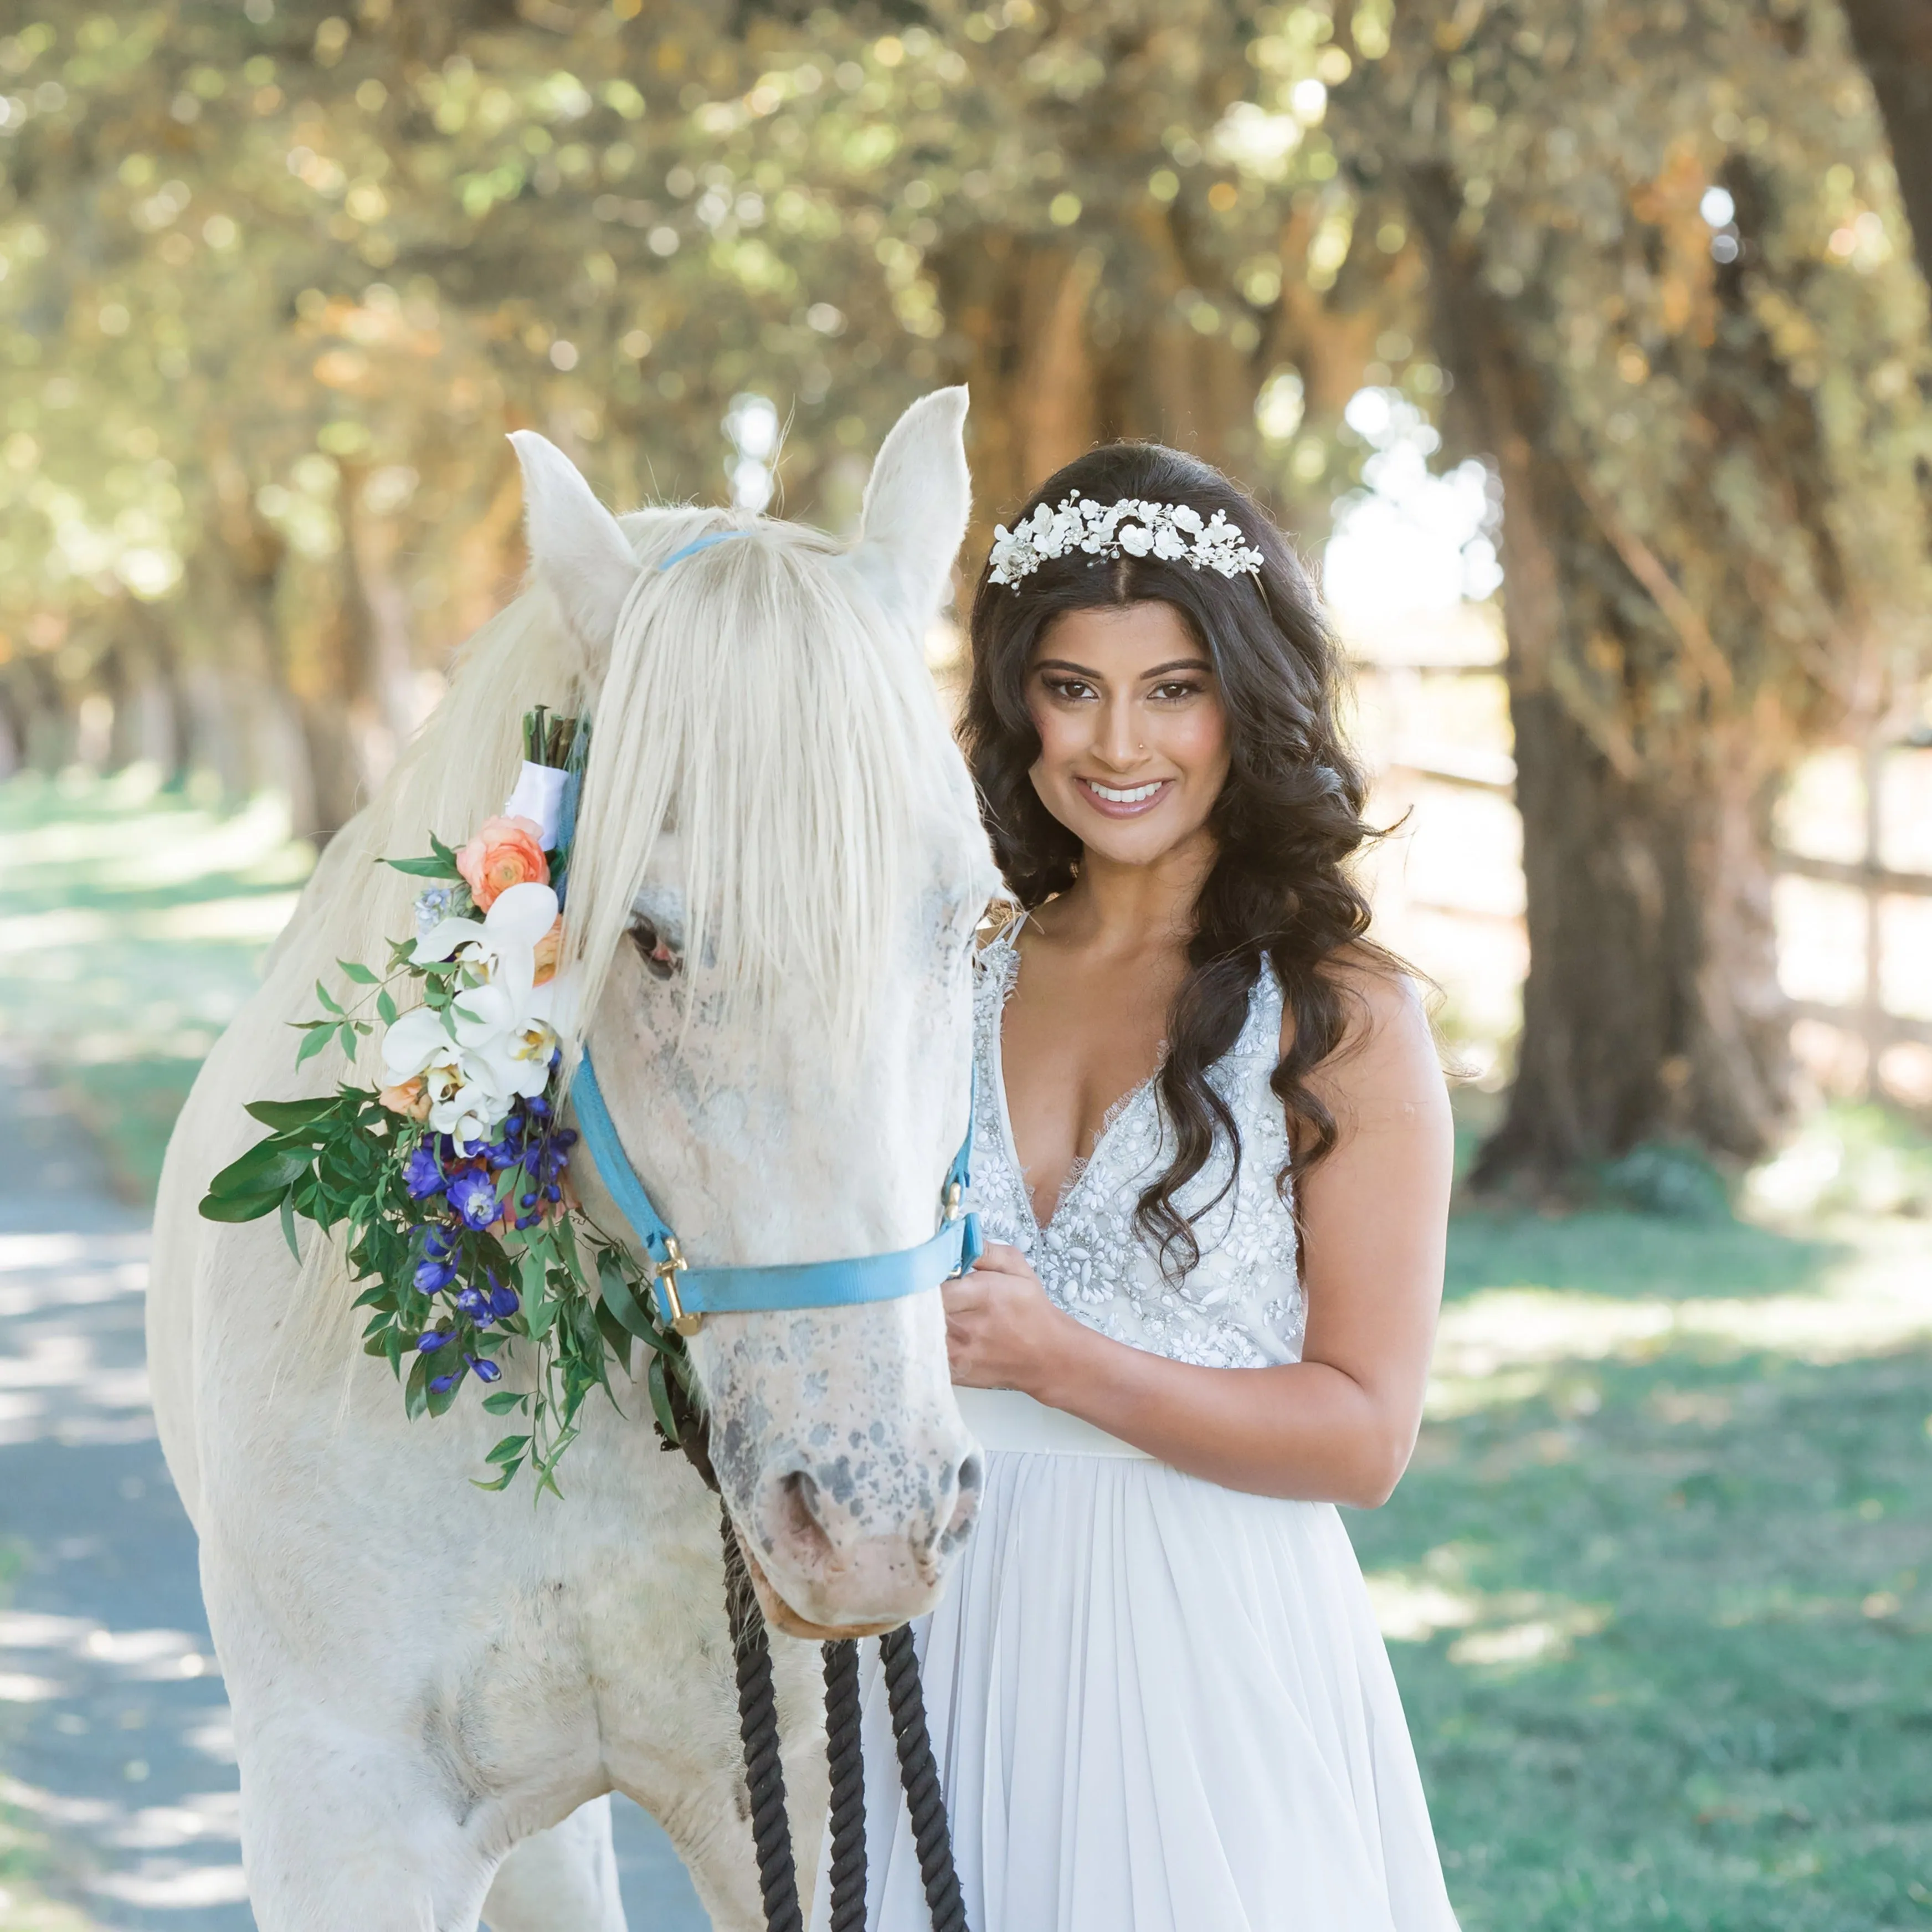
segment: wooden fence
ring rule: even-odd
[[[1858,1000],[1848,1006],[1808,999],[1788,1001],[1790,1018],[1820,1020],[1860,1039],[1866,1050],[1865,1087],[1873,1097],[1880,1093],[1879,1058],[1888,1047],[1905,1041],[1932,1046],[1932,1019],[1894,1012],[1884,1002],[1882,903],[1889,896],[1932,898],[1932,874],[1889,868],[1880,862],[1884,847],[1882,771],[1886,755],[1903,750],[1932,753],[1932,734],[1922,730],[1890,742],[1874,742],[1864,747],[1860,761],[1863,802],[1862,858],[1850,862],[1779,850],[1772,861],[1780,873],[1853,889],[1863,900],[1864,980]],[[1447,755],[1432,751],[1426,755],[1400,747],[1384,768],[1439,784],[1514,798],[1513,762],[1501,753]],[[1354,667],[1364,676],[1389,674],[1454,676],[1500,676],[1501,666],[1488,664],[1394,663],[1364,659]],[[1433,909],[1455,916],[1462,909],[1437,903]]]

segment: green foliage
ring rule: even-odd
[[[1040,440],[1044,423],[1200,435],[1211,453],[1316,502],[1331,464],[1348,465],[1334,417],[1372,352],[1379,291],[1401,261],[1363,232],[1323,120],[1327,87],[1349,69],[1325,4],[1278,8],[1202,0],[1099,0],[1078,10],[935,2],[905,21],[896,9],[718,10],[657,0],[642,14],[562,4],[521,25],[480,4],[334,14],[322,0],[286,0],[260,22],[234,4],[118,3],[76,15],[53,10],[0,38],[8,116],[0,128],[0,323],[14,374],[0,436],[0,628],[76,700],[89,689],[172,694],[197,667],[218,669],[189,755],[289,784],[292,755],[346,806],[371,724],[404,736],[413,716],[412,663],[440,667],[517,568],[514,470],[502,432],[533,422],[565,441],[611,499],[716,495],[737,460],[720,428],[741,392],[770,397],[787,428],[780,475],[787,508],[840,527],[855,513],[865,455],[906,400],[940,380],[973,379],[982,495],[997,514],[1060,446]],[[1014,332],[1058,302],[1079,344],[1073,361],[1022,368]],[[14,686],[38,756],[64,755],[38,681]],[[1297,400],[1256,426],[1255,398],[1280,373]]]
[[[681,1436],[667,1377],[675,1379],[687,1414],[692,1390],[681,1339],[658,1324],[646,1275],[625,1250],[595,1234],[581,1246],[570,1214],[510,1234],[453,1228],[446,1216],[411,1197],[403,1166],[424,1135],[382,1105],[374,1092],[345,1085],[334,1095],[310,1100],[251,1103],[246,1110],[273,1131],[214,1177],[199,1210],[205,1220],[234,1222],[297,1214],[328,1234],[340,1227],[351,1278],[368,1283],[354,1304],[369,1312],[362,1338],[364,1353],[386,1360],[403,1383],[410,1415],[446,1414],[470,1372],[526,1340],[534,1358],[529,1391],[498,1390],[483,1399],[488,1413],[522,1412],[529,1428],[500,1439],[486,1456],[494,1476],[479,1486],[501,1490],[529,1463],[539,1492],[557,1493],[556,1467],[580,1431],[582,1404],[598,1388],[614,1400],[607,1363],[629,1354],[613,1343],[596,1284],[613,1282],[651,1326],[652,1412],[669,1444]],[[514,1312],[479,1322],[413,1286],[426,1227],[448,1244],[459,1282],[516,1284],[520,1304]],[[507,1168],[498,1182],[500,1197],[521,1181],[521,1168]],[[423,1337],[444,1338],[425,1352]]]
[[[1554,662],[1534,667],[1621,774],[1746,754],[1712,724],[1743,719],[1754,770],[1774,771],[1794,744],[1836,724],[1875,677],[1914,676],[1928,661],[1928,542],[1920,477],[1932,453],[1932,340],[1882,123],[1832,0],[1728,0],[1635,14],[1534,0],[1470,7],[1441,2],[1395,11],[1364,6],[1369,62],[1336,98],[1335,122],[1346,159],[1399,193],[1442,206],[1447,246],[1467,250],[1509,361],[1545,394],[1550,458],[1582,509],[1584,551],[1558,556],[1572,619]],[[1450,413],[1455,434],[1496,434],[1478,413]],[[1438,326],[1467,331],[1478,318],[1448,314],[1438,297]]]

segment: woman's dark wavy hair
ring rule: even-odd
[[[1074,496],[1109,505],[1124,497],[1192,506],[1205,520],[1222,510],[1264,559],[1259,575],[1222,575],[1152,558],[1069,556],[1046,561],[1013,587],[993,584],[982,570],[971,609],[970,680],[961,733],[998,863],[1019,905],[1030,910],[1073,883],[1081,844],[1043,806],[1028,776],[1041,748],[1026,700],[1029,671],[1042,636],[1066,612],[1161,601],[1178,611],[1215,667],[1230,736],[1231,771],[1209,819],[1219,850],[1198,898],[1185,976],[1169,1014],[1158,1092],[1175,1140],[1172,1162],[1141,1195],[1136,1216],[1171,1276],[1184,1276],[1201,1258],[1192,1226],[1228,1190],[1186,1216],[1174,1198],[1208,1162],[1217,1131],[1228,1138],[1237,1172],[1241,1150],[1237,1123],[1206,1075],[1238,1039],[1264,958],[1272,961],[1293,1019],[1292,1043],[1270,1078],[1288,1114],[1292,1162],[1306,1172],[1334,1150],[1337,1124],[1308,1077],[1343,1041],[1349,995],[1334,970],[1339,951],[1400,970],[1400,962],[1366,940],[1370,908],[1348,863],[1375,832],[1363,818],[1367,777],[1345,741],[1336,714],[1348,688],[1346,668],[1307,574],[1283,535],[1242,490],[1210,465],[1160,444],[1127,442],[1099,448],[1068,464],[1042,484],[1018,514]],[[1286,1167],[1275,1179],[1283,1198],[1293,1200]]]

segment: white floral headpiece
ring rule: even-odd
[[[1054,510],[1042,503],[1012,532],[998,526],[990,556],[989,580],[1014,586],[1046,561],[1081,552],[1098,557],[1147,556],[1212,570],[1227,578],[1244,573],[1258,576],[1263,561],[1262,551],[1246,544],[1243,531],[1218,508],[1208,520],[1190,506],[1124,499],[1108,506],[1070,496]]]

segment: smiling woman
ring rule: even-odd
[[[1366,839],[1363,779],[1336,728],[1342,672],[1308,584],[1285,538],[1224,477],[1178,452],[1142,444],[1096,450],[1054,477],[997,544],[975,602],[965,739],[997,856],[1022,912],[978,954],[975,1205],[990,1244],[977,1268],[945,1291],[949,1352],[962,1414],[988,1452],[978,1529],[923,1637],[928,1718],[944,1774],[968,1922],[985,1932],[1452,1932],[1454,1924],[1395,1684],[1335,1502],[1374,1507],[1394,1487],[1414,1441],[1442,1274],[1450,1138],[1444,1088],[1421,1006],[1397,963],[1366,939],[1367,908],[1346,866]],[[925,1924],[916,1850],[904,1829],[874,1867],[874,1932],[910,1932]],[[874,1762],[889,1765],[883,1684],[873,1684]]]

